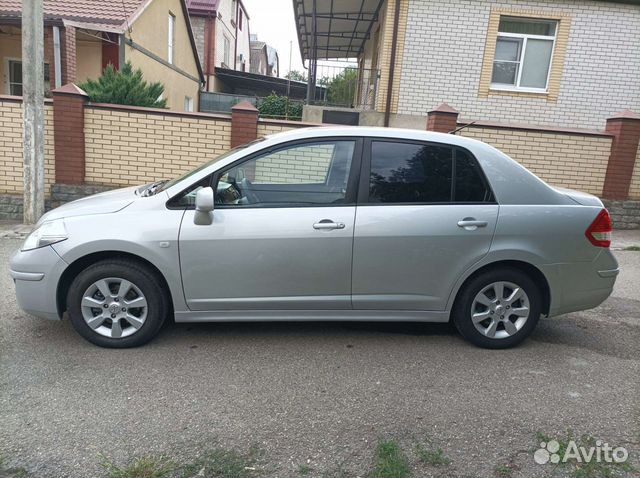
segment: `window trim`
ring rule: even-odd
[[[176,16],[169,10],[168,17],[168,51],[167,60],[169,64],[174,64],[175,54],[175,44]]]
[[[506,84],[493,82],[493,69],[490,87],[492,90],[517,91],[537,93],[547,93],[549,88],[549,83],[551,75],[557,41],[558,32],[560,20],[540,19],[532,19],[537,20],[556,21],[554,36],[529,34],[523,34],[503,32],[498,31],[496,39],[496,49],[497,43],[501,38],[514,38],[522,40],[522,46],[520,54],[520,60],[516,62],[508,62],[519,64],[515,85]],[[528,39],[552,41],[552,49],[548,67],[546,82],[544,88],[522,87],[520,85],[524,62],[526,57]],[[529,17],[508,17],[513,18],[531,20]],[[492,69],[495,62],[503,60],[495,60],[495,50],[492,65]],[[500,15],[500,19],[508,16],[506,15]]]
[[[496,197],[483,169],[476,157],[471,151],[463,147],[449,143],[442,143],[438,142],[386,137],[366,137],[364,141],[358,195],[357,206],[378,207],[393,206],[391,207],[408,206],[415,206],[419,205],[430,206],[463,205],[497,205]],[[452,149],[452,179],[450,201],[446,202],[405,202],[391,203],[369,202],[372,148],[372,142],[386,142],[408,144],[423,146],[431,146],[448,147]],[[485,201],[467,202],[458,202],[454,200],[455,188],[456,158],[456,154],[458,150],[466,152],[477,166],[484,185],[489,192],[489,198]]]
[[[231,40],[226,36],[228,35],[223,34],[223,59],[222,64],[228,68],[231,61]]]
[[[568,45],[572,18],[571,14],[561,10],[523,10],[507,8],[497,8],[493,7],[489,16],[478,94],[479,98],[486,98],[490,96],[501,95],[516,97],[526,97],[543,99],[554,104],[558,100]],[[501,17],[510,17],[537,20],[552,20],[557,22],[554,46],[547,84],[547,91],[498,87],[492,87],[492,74]]]

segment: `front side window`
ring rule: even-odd
[[[264,154],[228,169],[221,174],[216,189],[216,205],[232,207],[284,207],[342,204],[347,203],[347,186],[356,144],[355,140],[338,140],[336,141],[325,141],[295,145]]]
[[[445,203],[458,202],[471,203],[492,201],[491,193],[475,158],[468,152],[462,149],[447,145],[405,143],[386,141],[373,141],[371,145],[369,188],[369,203],[401,204],[422,203]]]
[[[492,80],[491,87],[497,89],[518,89],[526,91],[546,91],[548,86],[548,80],[558,23],[554,20],[543,20],[501,16],[499,24],[499,29],[493,65]]]

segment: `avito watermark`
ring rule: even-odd
[[[553,463],[551,464],[565,463],[572,461],[579,463],[588,463],[592,462],[621,464],[626,462],[629,456],[628,451],[623,447],[613,447],[601,440],[597,440],[594,446],[587,446],[579,445],[576,441],[572,439],[567,442],[566,448],[562,451],[559,441],[553,440],[539,442],[541,447],[534,452],[534,461],[538,464],[542,464]]]

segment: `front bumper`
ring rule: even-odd
[[[55,320],[61,319],[57,306],[57,289],[60,278],[67,265],[50,245],[29,251],[16,251],[13,255],[10,262],[10,274],[14,280],[18,304],[22,310],[31,315],[38,317]]]

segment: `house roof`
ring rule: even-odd
[[[89,30],[103,31],[115,33],[124,33],[139,17],[153,0],[43,0],[43,11],[45,21],[61,21],[67,26],[73,26]],[[0,0],[0,19],[20,19],[22,15],[22,0]],[[204,82],[204,74],[200,63],[187,7],[186,0],[179,0],[186,20],[189,39],[194,55],[201,82]]]
[[[86,22],[95,24],[120,25],[134,16],[149,0],[121,0],[117,1],[93,0],[43,0],[44,20],[68,20]],[[0,0],[0,18],[20,18],[22,10],[22,0]]]
[[[327,0],[292,0],[301,53],[303,61],[312,57],[313,43],[313,5],[316,4],[316,17],[317,59],[355,58],[361,52],[374,24],[377,20],[378,14],[384,0],[342,0],[338,2]]]

